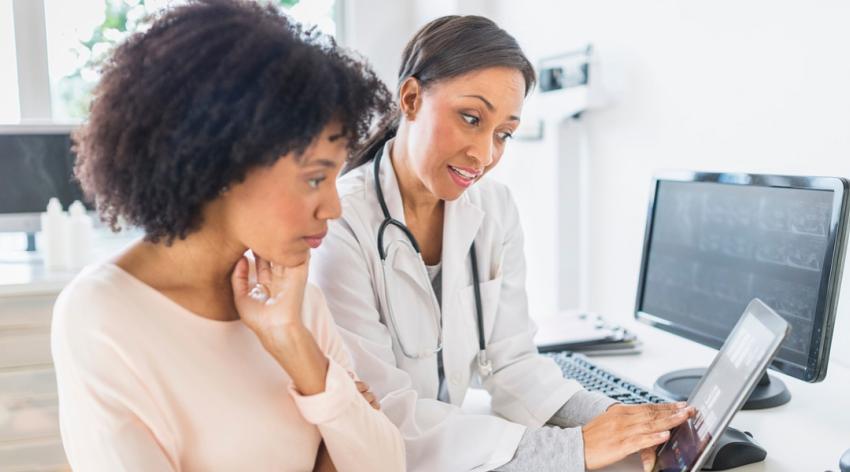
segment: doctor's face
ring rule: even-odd
[[[301,264],[307,260],[310,249],[319,246],[327,231],[327,220],[339,217],[341,212],[340,204],[336,188],[336,179],[347,155],[346,140],[340,137],[341,125],[333,124],[328,126],[300,157],[292,153],[281,157],[271,166],[251,169],[242,183],[234,186],[221,197],[221,205],[227,232],[241,244],[266,260],[287,267],[293,267]]]
[[[525,83],[522,73],[514,68],[492,67],[434,83],[423,89],[414,79],[408,79],[400,89],[401,106],[408,130],[408,154],[412,168],[426,188],[437,197],[444,200],[454,200],[498,163],[502,156],[507,142],[519,125],[525,93]],[[408,93],[413,87],[415,93]]]

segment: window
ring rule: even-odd
[[[111,48],[132,33],[143,30],[146,26],[145,17],[170,5],[181,3],[185,0],[76,0],[72,2],[65,0],[44,0],[48,62],[53,120],[61,122],[80,121],[86,117],[92,90],[99,78],[98,65],[107,55]],[[260,0],[278,5],[300,22],[317,26],[320,31],[334,35],[337,29],[336,12],[336,0]]]
[[[0,0],[0,63],[3,67],[0,67],[0,123],[16,123],[20,121],[20,109],[17,68],[15,49],[15,39],[14,34],[12,0]]]

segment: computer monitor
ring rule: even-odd
[[[0,232],[19,232],[34,233],[40,230],[40,221],[39,214],[44,211],[50,198],[57,197],[65,209],[75,200],[83,200],[83,194],[79,185],[73,178],[73,169],[75,157],[71,150],[70,134],[74,125],[11,125],[0,127]]]
[[[652,182],[635,311],[637,320],[716,349],[720,348],[752,298],[760,298],[790,323],[791,331],[770,368],[809,382],[821,381],[826,374],[843,264],[847,220],[848,182],[843,178],[685,172],[670,172],[656,175]],[[765,375],[745,405],[745,409],[768,408],[790,401],[790,393],[780,380]],[[657,380],[655,387],[671,398],[686,399],[701,376],[702,369],[687,369],[668,373]]]

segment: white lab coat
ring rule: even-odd
[[[436,354],[423,359],[410,359],[402,354],[394,331],[388,327],[384,273],[377,247],[377,231],[384,218],[376,197],[372,162],[346,173],[338,182],[343,217],[332,221],[324,243],[312,256],[310,277],[322,290],[352,357],[357,372],[381,401],[382,410],[401,431],[405,441],[408,470],[445,472],[489,470],[510,461],[527,426],[540,427],[581,387],[577,382],[565,379],[552,360],[539,356],[532,340],[536,328],[528,316],[522,232],[516,207],[507,187],[486,178],[472,186],[457,201],[445,202],[442,261],[443,362],[451,404],[438,401],[438,371]],[[475,239],[488,359],[493,363],[493,374],[482,380],[483,386],[492,395],[492,410],[500,416],[465,414],[459,408],[472,381],[479,376],[477,366],[478,340],[469,248]],[[394,304],[400,330],[428,333],[431,323],[422,307],[434,297],[431,287],[423,287],[407,275],[423,267],[398,262],[387,270],[394,284],[409,284],[408,294],[422,294]],[[379,175],[390,215],[404,223],[402,200],[386,144]],[[394,238],[405,239],[401,231],[391,227],[385,233],[385,247]],[[432,336],[427,345],[436,344]]]

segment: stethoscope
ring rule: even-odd
[[[380,162],[384,151],[380,148],[373,159],[373,169],[377,198],[383,213],[384,219],[379,227],[377,235],[377,245],[383,268],[385,280],[385,288],[388,272],[387,267],[387,254],[384,244],[384,232],[390,226],[394,226],[402,231],[417,254],[423,274],[427,277],[424,260],[422,258],[419,245],[415,237],[407,226],[391,216],[384,197],[379,178]],[[479,351],[477,356],[478,370],[482,378],[492,374],[492,364],[487,358],[478,270],[475,246],[473,241],[469,251],[472,269],[473,286],[477,323]],[[442,321],[441,310],[439,306],[434,306],[436,314],[441,315],[435,318],[435,327],[437,334],[437,345],[435,349],[422,352],[412,352],[405,346],[397,327],[397,320],[393,309],[389,292],[386,295],[389,319],[402,352],[406,357],[414,359],[428,357],[441,351],[443,346]],[[437,303],[433,296],[432,305]]]

